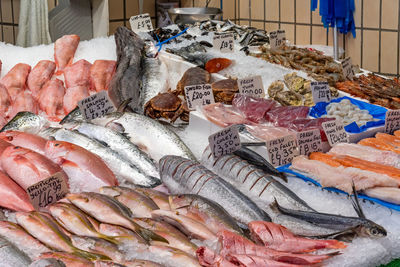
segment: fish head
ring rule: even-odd
[[[181,195],[171,195],[168,197],[171,210],[175,210],[190,207],[194,199],[189,195],[183,194],[179,194]]]
[[[364,236],[372,238],[381,238],[386,236],[387,234],[387,232],[385,228],[369,220],[366,220],[363,224],[359,226],[358,232],[360,236]]]
[[[8,130],[10,131],[5,131],[0,133],[0,139],[5,141],[8,142],[12,142],[14,139],[15,138],[22,133],[20,131]]]
[[[68,142],[54,140],[50,140],[46,142],[45,149],[46,156],[53,160],[59,158],[66,158],[68,152],[72,150],[74,146],[74,145]]]
[[[18,160],[23,158],[24,156],[25,155],[33,151],[30,150],[19,146],[8,146],[3,152],[2,156],[6,157],[6,158],[10,157],[9,158],[19,159]]]
[[[1,132],[11,130],[21,131],[36,134],[41,130],[49,126],[49,122],[44,118],[40,116],[33,113],[24,111],[25,112],[20,112],[15,115],[0,131]]]

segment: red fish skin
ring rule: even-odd
[[[47,140],[37,135],[18,131],[6,131],[0,133],[0,140],[2,140],[2,142],[7,142],[8,146],[12,145],[16,146],[20,146],[34,151],[43,155],[44,155],[44,151]],[[0,153],[2,153],[1,144],[0,142]]]
[[[56,65],[53,61],[47,60],[40,60],[32,70],[29,75],[27,80],[27,84],[28,88],[32,93],[32,95],[36,98],[37,98],[40,92],[40,91],[47,81],[49,81],[55,73]]]
[[[310,239],[301,237],[297,237],[284,227],[280,225],[271,222],[259,221],[253,221],[248,224],[251,234],[252,239],[259,245],[264,245],[269,248],[279,251],[295,253],[310,252],[319,249],[342,249],[346,247],[345,243],[335,240],[324,240]]]
[[[11,98],[8,92],[6,87],[2,84],[0,82],[0,114],[5,114],[8,110],[11,104]]]
[[[59,75],[63,73],[64,69],[67,65],[72,63],[75,53],[80,41],[80,37],[77,35],[64,35],[64,36],[56,40],[55,44],[54,45],[54,57],[57,68],[56,76],[57,75]]]
[[[4,171],[18,184],[25,190],[30,186],[39,182],[59,172],[68,184],[68,178],[64,171],[56,164],[49,159],[42,155],[31,150],[22,147],[16,146],[8,146],[3,152],[0,158],[0,162]]]
[[[271,267],[299,267],[303,265],[298,265],[280,262],[279,262],[266,258],[253,255],[241,255],[229,254],[227,257],[229,261],[233,264],[235,264],[232,266],[247,267],[262,267],[266,266]]]
[[[86,86],[76,86],[67,89],[63,101],[64,111],[66,115],[70,112],[77,106],[78,102],[84,98],[89,97],[88,87]]]
[[[12,100],[14,100],[17,96],[21,92],[25,90],[27,86],[26,84],[27,80],[27,78],[31,70],[31,66],[27,64],[21,63],[17,63],[0,81],[0,83],[4,85],[6,87],[9,94]]]
[[[90,71],[92,64],[87,61],[83,59],[82,59],[68,66],[64,69],[64,79],[66,88],[69,88],[77,86],[87,86],[87,88],[90,84]]]
[[[115,72],[116,68],[116,61],[112,60],[96,60],[92,65],[90,69],[90,90],[94,91],[99,92],[103,90],[108,90],[109,85],[112,78]]]
[[[0,206],[9,209],[16,211],[23,211],[27,212],[35,210],[29,199],[28,195],[24,189],[22,188],[15,182],[5,173],[0,171]]]
[[[64,115],[63,104],[65,92],[65,89],[62,81],[58,79],[54,80],[50,80],[45,83],[39,95],[38,100],[40,108],[43,111],[49,116]]]
[[[206,247],[199,247],[196,252],[197,258],[201,266],[212,267],[237,267],[238,265],[232,263],[225,258],[220,255],[216,254],[210,249]]]
[[[39,110],[39,105],[28,90],[26,90],[20,92],[15,99],[10,109],[8,114],[8,118],[12,118],[19,112],[24,111],[28,111],[33,113],[38,114]]]

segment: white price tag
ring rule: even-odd
[[[321,152],[322,150],[322,142],[320,133],[319,129],[314,129],[312,130],[305,131],[299,132],[297,134],[297,144],[299,148],[299,154],[308,156],[310,153],[315,152]]]
[[[286,37],[285,30],[278,30],[269,33],[269,37],[270,47],[271,49],[275,49],[279,48],[283,45],[284,45],[286,41]]]
[[[50,177],[39,182],[27,188],[26,191],[27,192],[31,202],[35,209],[43,208],[58,201],[59,200],[65,197],[65,195],[69,192],[68,187],[63,175],[60,173],[56,173]]]
[[[384,132],[389,134],[393,134],[394,132],[395,131],[400,129],[400,110],[388,110],[386,114],[385,123],[385,127]]]
[[[211,84],[202,84],[204,85],[200,85],[186,86],[184,89],[188,107],[191,111],[196,109],[196,107],[205,105],[214,104],[215,102]]]
[[[232,34],[218,34],[213,36],[213,47],[223,53],[230,53],[234,52],[234,35]]]
[[[268,141],[266,143],[267,150],[270,162],[274,167],[285,165],[291,163],[295,156],[299,155],[299,151],[296,145],[296,141],[294,136],[290,135],[287,136]]]
[[[255,76],[237,80],[240,94],[248,95],[253,97],[257,97],[261,98],[265,97],[264,87],[263,86],[262,77],[259,75]]]
[[[341,62],[343,74],[346,79],[353,80],[354,74],[354,72],[352,66],[352,62],[350,57],[348,57]]]
[[[108,91],[102,91],[100,92],[92,95],[79,101],[78,106],[81,112],[86,120],[91,120],[104,116],[109,113],[115,111],[115,108],[113,104],[108,95]]]
[[[331,96],[330,87],[328,82],[311,82],[311,89],[314,103],[316,104],[320,102],[330,102],[331,100]]]
[[[322,123],[322,127],[326,134],[330,146],[333,146],[338,143],[348,143],[349,139],[348,135],[345,130],[344,127],[343,123],[340,122],[336,120],[332,120],[334,121],[329,121]]]
[[[153,30],[153,27],[150,15],[147,13],[143,14],[141,14],[136,16],[132,16],[129,21],[131,26],[132,31],[137,32],[148,32]]]
[[[215,158],[219,157],[223,155],[230,154],[237,150],[241,147],[239,134],[238,130],[235,126],[231,126],[209,136],[208,141],[209,139],[209,145],[212,151]]]

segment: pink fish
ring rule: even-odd
[[[4,127],[7,123],[7,122],[4,115],[2,114],[0,114],[0,128]]]
[[[61,166],[64,171],[68,174],[71,188],[78,188],[83,191],[96,191],[103,186],[111,186],[118,185],[117,179],[113,173],[102,160],[100,157],[81,147],[71,143],[60,141],[48,141],[45,150],[46,156]]]
[[[64,114],[63,106],[63,102],[65,93],[65,89],[62,81],[58,79],[50,80],[45,83],[39,95],[38,101],[41,109],[49,116],[55,116]]]
[[[28,65],[23,63],[17,63],[0,81],[0,83],[4,85],[7,89],[10,96],[12,100],[14,100],[20,92],[26,89],[26,84],[28,75],[31,70],[31,66]]]
[[[37,63],[37,64],[32,70],[29,75],[28,77],[27,84],[28,88],[31,90],[32,94],[35,98],[38,96],[40,91],[46,82],[50,80],[53,75],[55,71],[56,67],[55,63],[52,61],[46,60],[42,60]]]
[[[0,140],[5,140],[2,142],[8,142],[8,146],[10,145],[19,146],[32,150],[43,155],[44,155],[45,147],[47,140],[37,135],[32,134],[18,131],[6,131],[0,133]],[[1,150],[1,143],[0,145],[0,152]]]
[[[272,260],[268,259],[270,258],[261,257],[253,255],[239,255],[231,254],[227,256],[227,257],[231,263],[235,266],[242,267],[262,267],[266,266],[271,267],[298,267],[302,265],[298,265],[287,263],[279,262]]]
[[[73,64],[68,66],[64,69],[64,78],[66,87],[69,88],[77,86],[89,86],[90,84],[90,71],[92,64],[87,61],[83,59],[81,59]]]
[[[64,36],[56,40],[55,44],[54,45],[54,56],[57,69],[56,75],[61,75],[64,70],[64,69],[68,64],[72,63],[74,56],[76,50],[79,44],[80,38],[78,35],[64,35]]]
[[[33,113],[38,114],[39,108],[39,106],[36,100],[34,99],[29,91],[21,91],[15,99],[14,103],[12,105],[8,115],[9,118],[13,118],[18,112],[24,111],[28,111]]]
[[[0,171],[0,205],[1,207],[17,211],[31,211],[35,209],[30,202],[28,195],[24,189],[22,188],[15,182],[6,174]]]
[[[2,84],[0,82],[0,114],[2,114],[6,113],[8,109],[11,104],[11,98],[8,92],[6,87]]]
[[[112,60],[96,60],[93,64],[90,69],[90,74],[91,90],[98,92],[102,91],[103,90],[108,90],[109,84],[114,74],[116,67],[116,61]]]
[[[10,146],[5,149],[0,157],[0,161],[4,171],[17,183],[25,190],[30,186],[39,182],[59,172],[66,181],[68,181],[68,178],[64,171],[56,164],[44,156],[38,153],[28,149],[22,147],[16,146]]]
[[[66,114],[72,111],[77,105],[80,100],[89,96],[88,87],[86,86],[76,86],[74,87],[68,88],[65,95],[63,100],[64,104],[64,111]]]

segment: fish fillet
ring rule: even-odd
[[[371,188],[364,191],[363,193],[370,197],[376,198],[395,204],[400,205],[400,190],[399,188],[391,187],[374,187],[376,188]]]

